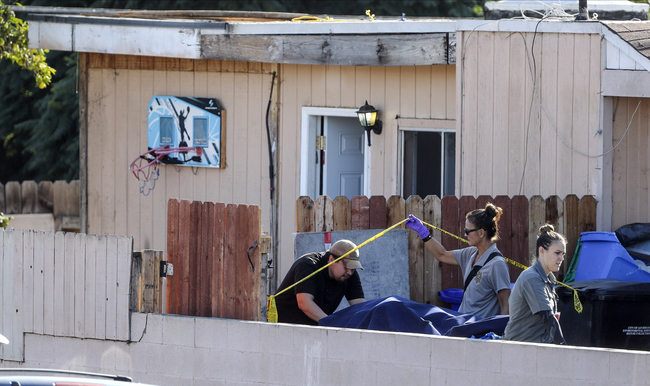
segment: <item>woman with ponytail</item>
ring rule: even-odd
[[[559,314],[557,314],[557,300],[555,290],[556,281],[553,273],[558,271],[565,256],[566,250],[566,240],[562,235],[554,231],[554,226],[546,224],[539,229],[539,234],[536,245],[536,262],[522,273],[516,281],[510,301],[510,319],[505,330],[504,339],[519,341],[545,343],[566,344],[559,323]]]
[[[509,271],[506,261],[496,247],[496,242],[498,238],[498,222],[503,210],[489,202],[484,209],[477,209],[467,213],[464,232],[469,242],[469,247],[448,252],[437,240],[433,239],[429,231],[417,217],[410,215],[405,224],[419,234],[428,250],[441,262],[460,266],[463,274],[465,289],[459,312],[473,314],[482,317],[488,317],[498,315],[508,315],[509,311],[508,299],[510,294],[510,284]]]

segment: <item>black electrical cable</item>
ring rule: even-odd
[[[269,99],[267,107],[266,116],[266,125],[268,148],[269,157],[270,191],[270,196],[271,200],[273,199],[274,187],[274,167],[272,151],[272,146],[270,133],[269,122],[269,117],[270,109],[272,101],[272,97],[274,82],[276,76],[276,72],[272,72],[272,81]]]

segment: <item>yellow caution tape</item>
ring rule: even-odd
[[[307,280],[319,272],[342,259],[343,259],[351,253],[382,236],[391,230],[397,227],[407,221],[407,219],[405,219],[384,230],[372,237],[362,243],[355,248],[315,271],[309,275],[288,287],[279,292],[274,295],[269,296],[267,316],[267,320],[273,323],[277,323],[277,309],[275,305],[275,300],[274,298],[301,283]]]
[[[568,285],[559,281],[555,281],[559,284],[563,286],[572,290],[574,297],[574,308],[578,313],[582,313],[583,309],[581,302],[580,302],[577,290],[576,290]],[[422,223],[432,228],[440,231],[446,234],[466,243],[469,243],[469,241],[453,234],[442,229],[424,222]],[[524,269],[530,268],[522,264],[513,260],[509,259],[504,256],[504,259],[509,263],[517,267],[526,270]]]
[[[346,21],[342,19],[336,20],[328,16],[324,18],[322,18],[314,16],[300,16],[302,17],[297,17],[290,20],[293,22],[315,22],[336,21]]]

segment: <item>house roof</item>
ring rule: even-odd
[[[621,39],[632,47],[645,58],[650,59],[650,21],[609,21],[601,23]]]

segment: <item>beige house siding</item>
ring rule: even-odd
[[[648,170],[650,166],[650,139],[649,135],[650,121],[650,100],[641,98],[613,98],[613,126],[612,147],[618,144],[613,153],[612,220],[612,231],[625,224],[640,222],[645,223],[650,222],[650,213],[648,205],[650,198],[648,175]],[[638,111],[635,113],[638,105]]]
[[[398,133],[396,115],[401,118],[456,119],[455,100],[455,66],[372,67],[361,67],[301,65],[282,65],[281,75],[280,112],[280,123],[279,186],[280,190],[279,209],[280,264],[278,268],[279,281],[293,260],[293,234],[295,230],[295,201],[300,193],[300,172],[301,156],[300,151],[301,107],[359,108],[366,101],[379,109],[383,125],[383,133],[372,137],[370,191],[372,195],[390,195],[398,193]]]
[[[270,229],[270,207],[268,171],[268,149],[266,137],[265,117],[271,84],[271,66],[266,64],[219,61],[185,60],[159,58],[131,57],[107,55],[90,55],[88,76],[88,232],[99,234],[121,234],[134,236],[134,250],[149,248],[166,250],[166,231],[167,202],[169,198],[261,205],[262,211],[262,225],[264,230]],[[127,168],[136,157],[147,150],[147,107],[152,95],[215,97],[226,111],[225,128],[225,169],[194,168],[163,165],[154,189],[146,197],[139,193],[138,182]]]
[[[593,135],[599,129],[600,76],[602,67],[601,52],[601,37],[597,34],[517,33],[482,31],[458,31],[458,63],[457,74],[459,115],[457,141],[457,195],[540,195],[544,198],[554,194],[564,198],[568,194],[599,196],[600,187],[599,170],[602,162],[601,158],[591,158],[585,155],[597,155],[602,144],[602,137]]]

